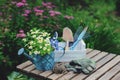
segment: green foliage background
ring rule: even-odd
[[[72,29],[73,31],[74,32],[75,32],[79,25],[86,26],[90,27],[89,28],[88,32],[90,33],[91,37],[86,40],[85,41],[87,45],[87,47],[100,50],[102,51],[106,51],[112,53],[120,54],[120,22],[120,17],[118,16],[117,15],[118,11],[117,10],[117,2],[120,6],[120,1],[119,4],[117,0],[99,0],[101,1],[95,0],[55,0],[57,1],[52,0],[54,2],[60,6],[59,9],[64,13],[74,16],[74,20],[71,21],[72,25],[75,29],[76,30]],[[62,4],[59,4],[60,3]]]
[[[86,44],[88,48],[97,49],[102,51],[106,51],[110,53],[120,54],[120,15],[117,15],[117,13],[119,13],[117,4],[118,2],[120,6],[120,4],[119,0],[27,0],[31,7],[39,5],[41,5],[42,1],[46,1],[47,2],[49,1],[54,3],[57,7],[57,9],[56,10],[61,12],[63,14],[62,15],[57,21],[50,20],[42,22],[40,22],[40,24],[44,23],[45,24],[49,23],[55,26],[57,25],[55,24],[60,24],[60,29],[55,29],[53,28],[48,26],[41,29],[48,31],[48,32],[52,32],[55,30],[57,30],[61,37],[62,31],[62,29],[65,27],[70,27],[73,32],[75,32],[80,25],[84,27],[87,26],[89,27],[88,32],[88,33],[92,36],[86,39],[85,40]],[[5,7],[0,7],[0,11],[6,12],[5,13],[2,18],[0,15],[0,40],[1,41],[5,42],[4,43],[3,45],[0,45],[0,69],[1,67],[0,72],[8,72],[8,70],[12,71],[15,70],[15,66],[20,63],[26,60],[26,58],[22,57],[22,58],[17,56],[17,52],[20,47],[21,41],[20,39],[16,39],[16,36],[15,36],[19,30],[19,29],[24,28],[26,33],[30,28],[35,27],[39,27],[39,21],[35,21],[36,17],[35,19],[34,15],[28,23],[24,22],[23,17],[20,16],[15,13],[20,11],[19,10],[14,8],[11,4],[8,3],[11,1],[22,1],[20,0],[0,0],[0,6],[4,6]],[[62,16],[68,14],[69,15],[74,16],[74,19],[72,20],[65,20]],[[15,16],[12,22],[9,22],[9,16],[10,12],[14,12],[14,16]],[[6,5],[9,6],[7,9],[3,9],[6,8]],[[1,20],[3,18],[7,19],[5,20]],[[9,74],[7,73],[2,76]],[[12,24],[15,22],[17,24]],[[27,28],[24,26],[28,26]],[[14,73],[12,74],[16,74],[18,73]],[[26,79],[27,80],[27,77],[25,77]],[[8,33],[7,31],[8,28]]]

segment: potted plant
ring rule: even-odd
[[[26,37],[22,39],[24,40],[21,40],[25,43],[24,48],[22,48],[18,51],[18,55],[24,54],[27,58],[31,60],[34,65],[35,63],[36,68],[39,70],[49,70],[53,68],[54,64],[54,55],[53,51],[52,53],[53,49],[50,42],[50,33],[48,33],[44,31],[39,29],[34,28],[32,29],[28,32],[27,33]]]

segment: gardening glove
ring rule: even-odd
[[[73,71],[77,73],[80,73],[81,71],[81,67],[80,67],[76,65],[72,66],[74,65],[66,64],[65,66],[68,71]]]
[[[70,70],[78,73],[83,72],[84,74],[88,74],[94,71],[94,70],[96,66],[96,65],[95,61],[91,60],[92,59],[83,58],[82,59],[76,60],[72,60],[69,64],[65,65],[67,69],[67,70],[71,71]]]

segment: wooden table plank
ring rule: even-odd
[[[50,70],[48,71],[44,71],[43,73],[39,74],[40,76],[47,77],[51,74],[54,73]]]
[[[30,72],[36,75],[38,75],[43,72],[44,71],[42,71],[35,69]]]
[[[29,72],[33,70],[34,68],[35,70],[35,65],[33,63],[32,65],[27,67],[23,69],[24,71]]]
[[[110,80],[114,75],[120,71],[120,61],[118,64],[106,73],[102,76],[98,79],[100,80]]]
[[[54,80],[58,78],[63,77],[66,78],[67,77],[67,79],[72,78],[73,76],[78,75],[70,72],[70,73],[69,72],[65,74],[55,74],[55,73],[51,75],[48,78],[53,79]],[[87,51],[89,55],[88,55],[88,57],[91,57],[94,56],[99,53],[100,51],[97,50],[93,50],[91,51],[91,50]],[[71,76],[69,76],[69,78],[68,77],[69,74],[71,74]],[[90,53],[89,52],[90,51]],[[88,50],[88,49],[87,49]]]
[[[86,50],[86,54],[87,54],[93,51],[93,49],[87,48]]]
[[[109,53],[105,52],[102,52],[100,53],[94,57],[93,56],[92,60],[97,61],[101,59],[107,55]]]
[[[93,51],[86,55],[86,57],[90,58],[95,56],[102,51],[97,50],[93,50]]]
[[[117,64],[120,60],[120,56],[118,56],[116,57],[102,67],[95,72],[85,79],[86,80],[96,80],[97,79],[107,71],[112,67]]]
[[[100,60],[101,61],[98,61],[96,65],[98,65],[95,67],[99,67],[97,68],[102,67],[105,65],[103,64],[105,64],[111,60],[117,55],[114,54],[110,54],[108,55]]]
[[[65,73],[59,74],[53,73],[55,74],[50,75],[48,78],[53,80],[57,80],[55,79],[62,77],[60,76],[65,75]]]
[[[120,72],[116,74],[111,80],[120,80]]]
[[[17,69],[22,69],[32,64],[32,62],[31,61],[27,61],[17,66]]]
[[[102,56],[98,58],[98,60],[95,60],[99,62],[96,63],[96,70],[95,71],[97,71],[97,69],[98,69],[104,65],[105,64],[110,60],[115,57],[115,54],[110,54],[106,56],[105,55],[103,57]],[[90,75],[80,74],[73,78],[72,80],[77,80],[77,79],[80,79],[81,80],[87,77]],[[100,55],[103,55],[104,53],[102,52],[102,53],[99,53],[98,57]],[[94,60],[95,58],[91,59]],[[96,57],[96,56],[95,56]],[[105,57],[104,57],[105,56]],[[91,74],[90,74],[91,75]]]
[[[56,80],[70,80],[73,76],[77,75],[73,72],[68,72],[68,73]]]

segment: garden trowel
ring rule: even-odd
[[[74,49],[77,45],[81,39],[82,39],[86,32],[88,27],[85,27],[84,29],[78,37],[77,39],[70,48],[70,50],[74,50]]]
[[[65,50],[69,50],[69,42],[73,42],[74,41],[73,37],[73,33],[72,33],[71,29],[70,29],[67,27],[66,26],[63,30],[63,37],[62,35],[63,40],[67,41],[66,42],[66,45]]]

